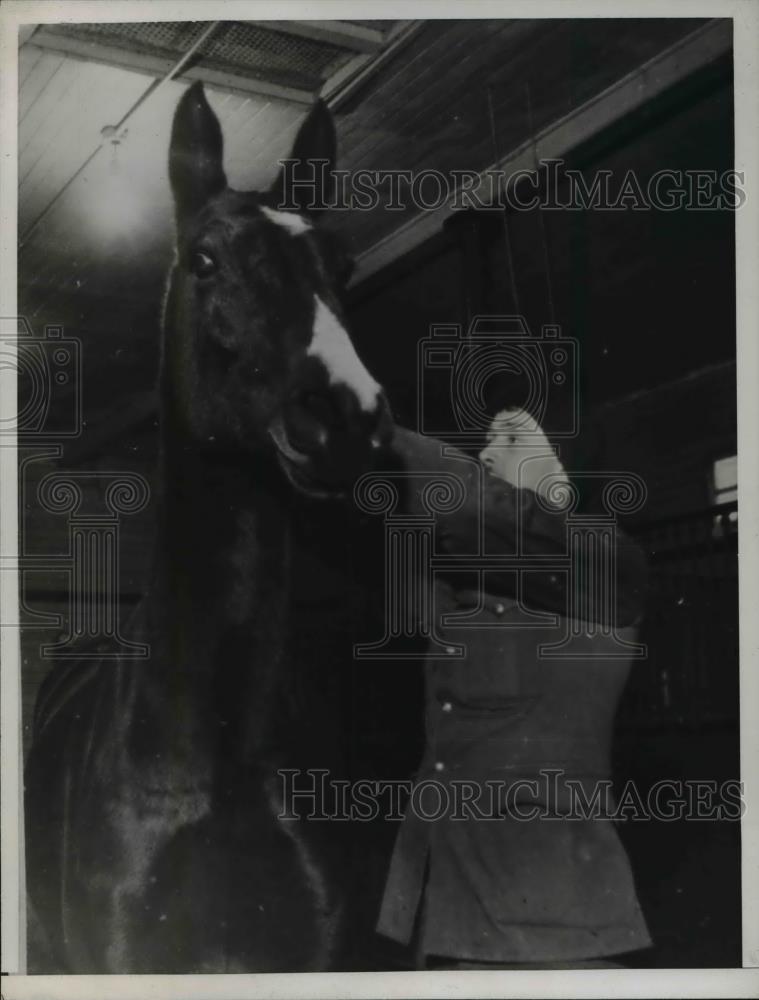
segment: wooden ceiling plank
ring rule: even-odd
[[[278,105],[273,105],[261,98],[256,104],[248,108],[244,120],[237,125],[231,122],[223,122],[224,133],[227,137],[226,151],[227,155],[231,148],[237,147],[243,140],[247,140],[255,127],[260,128],[261,124],[260,119],[273,112],[280,109]]]
[[[158,78],[165,76],[175,65],[176,60],[92,42],[69,36],[60,35],[49,29],[40,29],[27,44],[74,57],[78,59],[116,67]],[[291,103],[311,105],[319,82],[315,81],[313,90],[275,80],[271,76],[265,77],[244,76],[240,74],[207,66],[202,63],[185,69],[175,78],[189,82],[200,80],[220,90],[245,95],[256,94]]]
[[[454,106],[446,93],[432,93],[424,108],[412,119],[410,131],[420,137],[413,145],[414,158],[404,166],[417,171],[436,166],[441,147],[435,135],[441,121],[442,134],[450,133],[444,122],[446,111],[455,112],[468,127],[459,146],[453,136],[449,142],[450,156],[444,157],[449,169],[477,166],[492,158],[493,149],[487,105],[487,90],[492,86],[493,108],[499,148],[512,148],[528,133],[526,85],[531,85],[532,131],[539,131],[609,85],[660,50],[672,44],[673,39],[662,37],[661,22],[647,32],[641,28],[632,36],[637,44],[633,46],[622,39],[614,22],[601,20],[582,26],[582,40],[605,54],[605,58],[588,67],[581,77],[582,89],[573,91],[571,82],[578,79],[571,69],[577,34],[577,24],[566,21],[546,22],[539,33],[504,52],[501,67],[496,60],[487,60],[487,80],[479,81],[476,73],[458,74],[457,89],[460,96]],[[555,87],[557,74],[570,84],[557,93]],[[682,35],[698,26],[696,21]]]
[[[482,29],[475,24],[461,25],[458,36],[450,39],[425,72],[408,79],[395,104],[398,111],[389,124],[397,130],[399,145],[406,160],[404,167],[411,168],[412,164],[408,159],[408,144],[405,137],[410,135],[419,136],[419,123],[427,124],[427,132],[434,118],[447,109],[451,111],[471,96],[471,81],[473,77],[479,89],[477,100],[480,108],[487,108],[486,80],[476,80],[489,65],[524,47],[535,34],[547,30],[550,22],[537,24],[528,22],[516,25],[513,21],[489,22],[487,38],[478,40],[476,35]],[[373,152],[370,139],[356,145],[352,151],[352,159],[355,169]],[[387,150],[389,160],[398,159],[394,152]],[[489,127],[485,116],[486,131],[489,135]]]
[[[362,25],[344,21],[316,20],[287,20],[285,21],[260,21],[254,22],[262,28],[323,43],[358,53],[373,53],[380,49],[384,40],[384,32]]]
[[[471,44],[470,22],[458,20],[423,22],[422,28],[412,40],[403,59],[390,66],[381,79],[375,80],[369,95],[369,102],[356,107],[345,116],[349,122],[357,122],[365,127],[371,128],[376,119],[385,115],[389,100],[391,106],[395,106],[395,94],[419,89],[418,83],[428,77],[436,77],[440,82],[451,62],[455,61],[457,51],[464,45]]]
[[[217,114],[221,117],[227,112],[227,108],[235,95],[230,92],[223,95],[217,107]],[[233,102],[229,110],[232,111],[236,105]]]
[[[415,132],[417,123],[425,119],[430,122],[450,108],[458,113],[469,103],[480,109],[486,126],[484,130],[487,141],[491,140],[488,111],[488,87],[493,84],[498,65],[507,62],[508,82],[506,86],[508,103],[526,107],[524,85],[529,75],[529,70],[542,67],[540,51],[545,48],[548,54],[553,54],[553,47],[562,30],[561,26],[550,21],[540,25],[540,31],[527,35],[520,33],[518,37],[507,37],[495,32],[480,64],[469,55],[460,60],[446,79],[446,84],[451,80],[456,86],[453,99],[450,90],[433,92],[423,104],[410,107],[413,116],[408,123]],[[495,109],[498,95],[494,90],[493,99]]]
[[[304,108],[292,106],[285,108],[271,105],[252,115],[250,120],[243,129],[236,133],[229,131],[225,132],[226,146],[230,164],[243,165],[243,171],[246,176],[252,178],[256,171],[256,167],[262,163],[265,157],[269,158],[272,168],[287,135],[294,133],[304,116]],[[256,140],[255,135],[257,131],[266,141]],[[285,150],[281,155],[286,155],[289,150]],[[247,148],[250,144],[251,153]]]
[[[510,62],[516,84],[511,84],[508,91],[509,113],[514,118],[523,119],[526,112],[524,85],[528,65],[542,65],[534,56],[537,48],[555,41],[556,33],[546,24],[546,36],[513,38],[513,28],[506,40],[495,31],[479,52],[469,51],[452,65],[446,74],[444,90],[435,85],[428,91],[422,91],[404,104],[397,154],[388,153],[389,158],[399,160],[405,155],[402,167],[415,172],[437,165],[446,147],[440,142],[440,136],[450,132],[450,120],[455,116],[478,137],[476,142],[461,142],[454,136],[450,136],[447,143],[448,154],[442,157],[451,169],[463,169],[492,159],[493,149],[490,122],[488,115],[488,87],[490,76],[482,71],[495,63],[502,53]],[[403,138],[410,133],[417,137],[411,149]],[[485,161],[476,155],[476,145],[484,151]],[[371,149],[362,151],[362,159],[372,155]],[[526,123],[520,120],[521,132],[525,131]],[[356,170],[362,165],[359,161],[355,163]],[[567,106],[559,114],[569,111]],[[499,146],[505,138],[501,134]],[[516,60],[514,50],[520,55]]]
[[[451,62],[455,62],[458,50],[473,43],[467,23],[448,22],[442,27],[426,25],[417,47],[411,42],[411,48],[415,50],[410,58],[404,60],[371,91],[370,106],[363,106],[347,115],[340,134],[346,148],[351,148],[351,159],[380,135],[387,131],[387,124],[400,109],[402,113],[407,95],[420,93],[424,88],[424,81],[438,82],[444,78]],[[360,133],[361,139],[351,142],[353,133]],[[425,38],[428,44],[421,44]]]
[[[501,171],[509,174],[519,169],[532,169],[535,160],[563,157],[572,149],[730,50],[732,45],[732,22],[724,19],[713,19],[703,27],[687,35],[538,133],[504,155],[499,163],[493,163],[480,172]],[[443,223],[454,211],[447,204],[437,210],[419,213],[359,256],[353,282],[354,286],[440,231]]]
[[[254,107],[257,108],[261,107],[262,102],[257,99],[254,105],[252,96],[246,98],[242,98],[238,106],[232,112],[225,108],[225,113],[223,116],[223,121],[228,127],[236,129],[242,125],[249,117]]]
[[[52,96],[48,113],[44,120],[37,124],[32,134],[25,136],[25,141],[19,144],[19,160],[20,192],[27,185],[34,170],[47,154],[53,153],[52,159],[57,161],[61,159],[61,149],[71,144],[72,136],[68,133],[71,123],[70,117],[73,110],[77,114],[83,110],[80,101],[81,96],[85,105],[91,89],[81,86],[81,77],[77,75],[71,78],[64,91]],[[64,143],[59,143],[60,133],[64,133]],[[70,95],[73,88],[77,92]]]
[[[267,116],[272,112],[273,107],[269,102],[256,108],[251,109],[248,118],[237,128],[224,126],[225,144],[225,165],[228,173],[249,172],[249,157],[247,153],[248,144],[256,144],[255,137],[255,132],[266,127]]]
[[[272,181],[276,173],[276,162],[279,156],[288,156],[291,147],[284,148],[286,139],[291,136],[293,140],[303,118],[303,112],[301,108],[293,108],[287,116],[278,111],[274,120],[281,126],[275,133],[263,129],[267,141],[263,146],[259,143],[259,151],[253,156],[247,158],[247,172],[252,173],[262,164],[271,167]],[[236,143],[238,157],[240,156],[240,145]],[[260,119],[259,125],[263,124]]]
[[[38,26],[37,24],[30,23],[28,24],[20,24],[18,27],[18,41],[19,53],[21,53],[26,43],[36,30]]]
[[[423,59],[433,46],[423,49],[418,49],[413,53],[408,61],[399,62],[379,83],[375,82],[368,95],[368,100],[338,117],[338,125],[341,148],[353,156],[353,151],[368,140],[382,133],[384,123],[388,116],[387,110],[383,110],[382,101],[379,91],[389,87],[403,77],[404,66],[413,64]],[[423,33],[429,35],[429,25],[425,25]],[[420,71],[423,72],[425,62],[421,62]]]
[[[223,132],[226,134],[237,134],[240,130],[244,128],[251,114],[263,106],[263,101],[259,98],[247,97],[249,98],[241,98],[240,102],[235,108],[230,108],[228,105],[224,107],[219,117]]]
[[[22,123],[27,113],[33,106],[38,96],[42,92],[65,61],[63,54],[43,52],[43,58],[39,60],[19,96],[18,121]]]
[[[560,79],[567,79],[572,61],[577,59],[576,24],[565,20],[543,22],[538,36],[519,39],[518,47],[504,45],[502,64],[490,57],[483,66],[483,77],[494,79],[493,103],[500,150],[516,148],[532,131],[539,131],[638,65],[644,55],[649,58],[702,25],[704,21],[672,22],[648,21],[635,32],[636,45],[632,50],[619,41],[610,21],[592,22],[583,28],[583,39],[592,43],[592,50],[607,53],[612,45],[613,59],[594,60],[580,78],[586,84],[582,98],[573,103],[571,86],[555,94],[552,88],[558,71]],[[460,79],[454,89],[445,78],[445,92],[433,87],[422,113],[413,126],[403,121],[400,136],[386,135],[381,143],[383,156],[392,161],[407,157],[402,166],[414,172],[445,165],[445,172],[461,169],[482,169],[494,157],[485,86],[470,72],[468,78]],[[391,220],[387,218],[378,222],[365,214],[351,224],[352,236],[365,249],[389,234]],[[525,83],[532,84],[533,129],[528,126]],[[392,229],[405,223],[414,212],[399,212],[392,222]],[[377,151],[365,153],[371,167],[377,163]],[[455,104],[451,104],[449,88],[460,94]],[[417,136],[412,145],[405,141],[404,136],[410,134]],[[450,114],[458,115],[458,123],[450,122]],[[363,166],[359,161],[352,169]]]
[[[359,89],[366,86],[370,79],[377,75],[385,64],[397,56],[401,49],[405,48],[424,26],[425,22],[421,20],[396,21],[393,28],[386,34],[384,43],[380,52],[373,54],[359,54],[328,77],[321,90],[321,96],[334,111],[348,100]]]
[[[328,103],[330,107],[334,108],[334,101],[330,99],[337,91],[341,90],[345,83],[358,75],[363,68],[374,62],[373,54],[364,53],[356,55],[328,77],[320,92],[320,97]]]
[[[46,135],[46,146],[42,153],[25,173],[19,188],[19,218],[22,218],[27,205],[33,206],[41,186],[53,174],[53,183],[47,186],[58,191],[82,162],[82,146],[92,149],[98,143],[102,126],[119,120],[144,88],[141,78],[122,73],[114,75],[113,70],[99,65],[73,61],[79,67],[81,102],[78,94],[69,101],[69,109],[61,107],[60,101],[56,101],[59,121],[54,133]],[[77,122],[90,122],[90,128],[84,144],[82,127],[73,132],[68,111],[72,112]],[[61,132],[68,141],[69,156],[63,155],[56,141]],[[32,173],[41,161],[44,171],[32,182]]]
[[[43,56],[43,50],[24,46],[19,51],[18,69],[19,83],[19,89],[21,89],[39,61]]]
[[[48,121],[57,119],[60,105],[77,81],[78,71],[77,63],[65,59],[63,64],[59,67],[39,94],[19,125],[19,157],[23,156],[25,150],[38,135]]]
[[[253,95],[262,96],[288,104],[309,105],[313,104],[316,87],[312,90],[288,84],[279,83],[270,78],[245,76],[200,65],[195,67],[190,67],[177,78],[189,82],[199,80],[219,90],[227,90],[245,96]]]

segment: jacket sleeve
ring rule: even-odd
[[[409,513],[427,513],[423,500],[425,486],[436,473],[456,477],[463,487],[463,500],[454,511],[436,515],[437,543],[441,552],[461,556],[478,552],[481,539],[486,555],[511,554],[517,551],[517,533],[521,535],[521,551],[526,555],[567,556],[567,521],[564,512],[546,510],[532,490],[517,488],[488,473],[478,461],[436,439],[397,427],[393,447],[397,459],[408,480],[403,503]],[[636,544],[617,528],[616,537],[616,623],[620,628],[638,622],[643,610],[647,580],[645,557]],[[549,567],[545,569],[529,569],[521,572],[521,596],[528,605],[565,614],[568,608],[570,574]],[[514,596],[517,576],[513,569],[503,571],[487,569],[487,589],[493,593]],[[583,616],[592,621],[603,621],[605,603],[587,592],[578,594],[577,606],[586,609]],[[582,565],[575,563],[572,578],[574,587],[587,586],[590,576]]]

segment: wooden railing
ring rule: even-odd
[[[623,725],[675,724],[697,726],[738,720],[738,526],[737,503],[733,502],[680,516],[641,524],[630,531],[648,555],[650,580],[646,614],[639,635],[648,648],[648,658],[635,664],[620,712],[619,722]]]

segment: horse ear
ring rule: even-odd
[[[278,209],[303,212],[315,216],[321,213],[333,203],[335,185],[333,172],[337,158],[337,139],[333,117],[324,101],[319,98],[298,131],[290,157],[283,162],[283,166],[271,189],[271,194]]]
[[[169,174],[178,217],[184,217],[194,214],[212,197],[226,187],[226,179],[223,169],[223,139],[220,125],[204,94],[202,83],[196,82],[185,92],[175,112],[172,129],[169,162]]]

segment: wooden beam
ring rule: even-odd
[[[397,23],[387,34],[382,50],[374,55],[357,55],[326,80],[319,94],[328,104],[331,109],[335,110],[373,77],[387,61],[399,53],[402,48],[416,35],[426,22],[417,20]]]
[[[18,28],[18,46],[20,48],[29,41],[36,30],[38,26],[34,24],[21,24]]]
[[[497,162],[486,167],[479,175],[484,178],[494,172],[509,176],[521,170],[533,171],[535,159],[559,159],[665,91],[730,51],[732,47],[732,20],[713,19],[619,80],[568,114],[527,139]],[[421,212],[358,256],[351,289],[441,231],[443,223],[454,213],[449,203],[437,209]],[[488,185],[484,182],[481,201],[485,202]]]
[[[376,62],[376,57],[369,54],[359,54],[354,56],[338,70],[328,78],[321,88],[320,96],[330,107],[334,107],[333,95],[336,95],[349,86],[351,80],[357,77],[362,70]]]
[[[384,40],[383,32],[376,29],[344,21],[317,20],[309,21],[289,20],[285,21],[260,21],[254,22],[262,28],[304,38],[359,53],[371,53],[380,49]]]
[[[50,27],[40,27],[25,44],[80,59],[128,70],[157,78],[165,76],[175,65],[176,59],[172,57],[167,58],[60,34]],[[237,74],[205,65],[202,61],[196,65],[187,67],[175,79],[191,82],[199,80],[219,90],[248,96],[252,94],[310,106],[322,82],[315,78],[312,89],[294,86],[281,77],[275,80],[271,75],[265,78]]]

